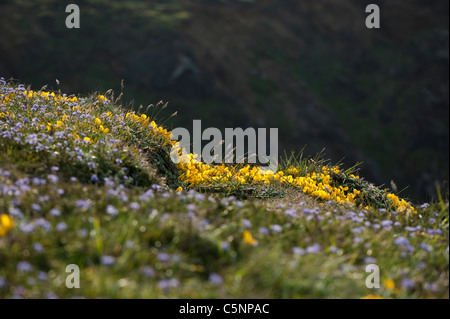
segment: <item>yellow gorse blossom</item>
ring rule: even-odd
[[[5,214],[1,214],[0,217],[0,237],[3,236],[5,236],[14,226],[14,222],[10,218],[9,216]]]
[[[362,192],[356,189],[349,189],[349,187],[339,186],[332,186],[331,174],[339,174],[340,170],[338,166],[330,167],[324,166],[321,172],[308,174],[299,177],[300,171],[292,166],[283,171],[273,172],[273,174],[263,174],[259,167],[247,165],[239,168],[223,164],[219,165],[210,165],[196,160],[197,154],[184,154],[180,148],[178,142],[170,140],[171,132],[164,129],[152,121],[150,125],[152,129],[149,134],[150,136],[163,138],[164,145],[170,145],[174,146],[173,152],[177,152],[181,159],[177,166],[182,172],[180,178],[190,187],[209,185],[216,183],[261,184],[267,185],[274,182],[293,185],[301,189],[305,193],[323,200],[331,200],[340,203],[356,203],[356,200]],[[392,202],[392,207],[398,211],[403,212],[416,212],[414,208],[404,200],[400,200],[395,194],[388,194],[387,196]],[[140,123],[145,127],[149,119],[145,114],[139,116],[133,113],[127,113],[125,118]],[[352,174],[348,177],[359,180],[359,176]]]
[[[253,238],[252,234],[248,231],[247,230],[243,232],[243,241],[248,244],[254,246],[255,246],[259,243],[258,242],[257,240]]]

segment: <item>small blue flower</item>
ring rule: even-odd
[[[208,280],[209,282],[215,285],[222,285],[223,283],[223,279],[219,274],[215,273],[211,273]]]
[[[56,225],[56,229],[58,232],[62,232],[66,230],[67,230],[67,224],[64,222],[60,222]]]
[[[261,227],[258,229],[259,233],[260,233],[264,235],[269,235],[269,233],[270,233],[268,228],[266,227]]]
[[[303,256],[306,252],[303,248],[297,247],[293,247],[292,249],[292,253],[295,255]]]
[[[394,244],[400,246],[409,246],[410,244],[409,240],[406,238],[402,236],[399,237],[398,237],[394,240]]]
[[[428,252],[429,252],[433,251],[433,247],[432,246],[425,244],[427,243],[422,242],[420,245],[420,248]]]
[[[162,252],[164,253],[160,253],[157,255],[157,259],[161,262],[167,262],[171,260],[169,259],[171,259],[169,254]]]
[[[282,228],[281,226],[277,224],[274,224],[270,226],[270,228],[273,232],[277,233],[281,233],[283,229]]]
[[[31,207],[31,209],[38,212],[41,211],[41,208],[39,204],[32,204]]]
[[[167,290],[171,288],[175,288],[179,286],[179,281],[176,279],[166,279],[159,281],[158,286],[163,290]]]
[[[33,246],[34,251],[38,252],[39,253],[40,253],[44,251],[44,249],[42,245],[43,244],[38,243],[34,243]]]
[[[314,244],[306,248],[306,252],[310,254],[314,254],[320,252],[321,248],[321,247],[318,243]]]
[[[56,217],[61,215],[61,211],[59,209],[55,208],[51,209],[49,213],[51,214],[49,215]]]
[[[364,260],[364,263],[367,264],[375,264],[377,260],[375,258],[369,256],[368,258],[367,256]]]
[[[243,226],[248,229],[251,228],[252,224],[248,219],[243,219],[242,222]]]
[[[112,266],[114,264],[115,260],[116,259],[112,256],[108,255],[103,255],[105,256],[101,256],[100,261],[101,264],[107,266]]]
[[[152,267],[148,266],[145,266],[141,268],[141,272],[146,278],[150,278],[154,277],[156,273],[154,269]]]
[[[135,202],[133,202],[129,204],[130,209],[134,210],[138,210],[140,207],[139,203]]]
[[[221,247],[223,251],[229,251],[230,247],[229,243],[224,241],[221,242]]]
[[[17,271],[20,272],[31,272],[33,269],[32,265],[28,262],[26,261],[22,261],[17,264]]]
[[[106,212],[108,215],[115,216],[118,214],[118,209],[111,205],[108,205],[106,209]]]

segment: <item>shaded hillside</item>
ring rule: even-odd
[[[394,4],[389,1],[366,1],[380,4],[382,12],[382,29],[369,31],[365,26],[364,1],[343,0],[299,1],[193,1],[79,1],[83,25],[78,31],[64,28],[65,5],[53,0],[23,2],[9,0],[1,3],[0,8],[7,18],[0,20],[0,75],[15,77],[38,86],[60,80],[62,89],[69,92],[114,89],[120,92],[120,78],[125,80],[125,100],[136,99],[135,106],[159,100],[171,101],[169,113],[179,110],[182,115],[174,124],[190,127],[193,118],[202,119],[204,127],[256,126],[279,127],[281,149],[300,149],[307,143],[307,152],[313,154],[325,147],[328,156],[335,160],[346,157],[346,164],[364,160],[363,174],[378,183],[388,184],[392,178],[400,189],[410,186],[405,194],[420,200],[433,193],[434,181],[448,180],[448,1],[408,1]]]

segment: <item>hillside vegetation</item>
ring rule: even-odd
[[[285,157],[278,171],[268,175],[249,165],[209,165],[199,162],[189,153],[189,163],[172,164],[169,153],[176,144],[156,116],[163,105],[159,104],[141,112],[124,112],[119,99],[110,91],[85,97],[41,90],[33,91],[20,84],[5,82],[2,77],[0,84],[0,298],[170,298],[372,298],[381,297],[404,298],[449,298],[448,201],[442,198],[435,204],[414,205],[386,189],[381,189],[360,177],[356,168],[346,170],[321,158],[305,158],[300,154]],[[367,289],[365,267],[369,264],[378,264],[381,276],[381,288]],[[66,266],[74,263],[80,267],[80,289],[66,288]]]
[[[378,184],[390,185],[392,179],[404,195],[422,201],[437,199],[435,181],[448,186],[449,176],[449,30],[449,0],[415,0],[401,1],[379,0],[318,0],[312,1],[280,0],[176,0],[80,1],[81,29],[67,29],[65,25],[67,3],[56,0],[0,0],[0,11],[5,16],[0,21],[0,74],[6,78],[15,78],[39,88],[58,79],[64,92],[87,94],[94,90],[120,90],[120,78],[125,80],[124,102],[134,101],[135,109],[152,101],[170,101],[168,115],[178,110],[182,116],[173,119],[168,125],[190,127],[193,119],[201,119],[206,127],[277,127],[280,131],[280,152],[295,150],[306,145],[305,154],[313,156],[325,147],[328,157],[337,162],[345,157],[345,164],[364,162],[361,171],[365,177]],[[381,7],[381,29],[367,29],[365,6],[374,2]]]

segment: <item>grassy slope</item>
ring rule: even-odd
[[[367,211],[354,206],[316,200],[289,186],[277,184],[265,189],[265,194],[278,195],[262,199],[250,198],[239,200],[226,194],[199,193],[193,190],[178,192],[172,190],[182,184],[161,156],[162,140],[154,136],[150,137],[125,118],[120,108],[95,96],[74,100],[55,100],[40,96],[26,98],[18,93],[26,89],[2,85],[0,94],[15,93],[16,97],[0,103],[0,214],[5,213],[13,219],[15,224],[8,234],[0,238],[0,297],[61,297],[164,298],[168,297],[211,298],[231,297],[252,298],[358,298],[368,295],[399,298],[433,297],[448,298],[448,204],[441,202],[426,208],[418,208],[418,214],[388,213],[373,208]],[[368,289],[365,285],[365,265],[376,262],[381,272],[381,289]],[[81,270],[81,289],[69,289],[64,285],[67,274],[64,270],[68,264],[77,264]],[[175,175],[167,179],[156,172],[158,168]],[[56,123],[64,114],[69,114],[69,123]],[[101,120],[108,133],[100,132],[96,117]],[[243,236],[247,230],[252,238]]]

